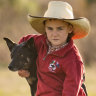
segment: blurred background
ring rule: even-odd
[[[14,42],[18,43],[19,39],[23,36],[30,34],[34,34],[32,33],[39,34],[33,29],[32,29],[27,19],[27,15],[30,14],[36,16],[43,16],[44,12],[47,10],[47,6],[49,1],[58,1],[60,0],[0,0],[0,96],[22,96],[20,95],[27,96],[31,96],[30,93],[30,89],[25,79],[18,76],[17,72],[10,72],[7,67],[11,60],[10,57],[10,53],[4,40],[3,41],[3,37],[7,37],[14,41]],[[89,19],[91,26],[91,30],[88,36],[82,39],[74,41],[77,46],[78,47],[81,54],[82,55],[85,66],[86,72],[86,84],[89,95],[90,96],[96,96],[96,88],[95,90],[96,84],[96,75],[95,77],[96,69],[96,31],[95,33],[96,27],[96,0],[61,0],[61,1],[65,1],[72,5],[74,13],[75,18],[78,17],[85,17]]]

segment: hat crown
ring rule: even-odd
[[[48,10],[45,12],[44,17],[58,18],[60,18],[63,19],[61,18],[66,19],[73,19],[74,18],[73,14],[73,10],[71,6],[71,5],[66,2],[58,1],[52,1],[50,2],[49,2],[48,6]]]

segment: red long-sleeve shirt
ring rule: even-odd
[[[37,62],[37,75],[38,79],[37,88],[36,96],[86,96],[84,92],[84,91],[81,86],[83,79],[83,66],[84,66],[80,55],[77,48],[76,47],[73,42],[73,40],[70,40],[70,41],[65,47],[60,49],[60,50],[52,52],[53,53],[47,54],[48,48],[48,46],[46,42],[46,37],[43,35],[27,35],[21,39],[19,43],[20,43],[29,39],[32,37],[34,38],[36,48],[38,53]]]

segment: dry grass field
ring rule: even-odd
[[[24,78],[19,77],[17,73],[18,72],[12,72],[7,69],[0,69],[0,96],[32,96],[30,94],[30,90],[29,86]],[[86,83],[89,96],[96,96],[96,75],[95,77],[96,72],[96,68],[94,67],[92,67],[88,68],[90,67],[86,68]]]
[[[18,72],[12,72],[7,69],[0,69],[0,96],[31,96],[30,93],[30,89],[28,84],[27,83],[26,79],[24,78],[19,77],[17,73]]]
[[[96,64],[95,66],[86,68],[86,84],[88,92],[88,96],[96,96]]]

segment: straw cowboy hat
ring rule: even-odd
[[[55,19],[62,20],[69,23],[73,25],[73,29],[74,35],[72,38],[73,39],[78,39],[82,38],[86,36],[90,30],[90,24],[87,18],[82,17],[78,18],[74,18],[73,11],[71,5],[70,6],[67,2],[59,1],[50,1],[48,5],[48,8],[43,17],[34,16],[28,15],[28,19],[32,27],[38,32],[42,34],[46,33],[45,32],[44,23],[42,23],[46,20],[51,19]]]

